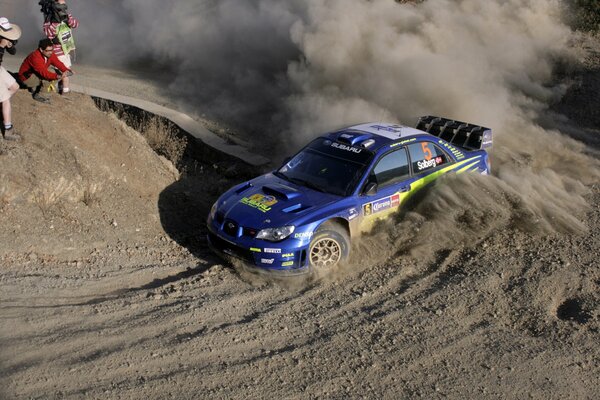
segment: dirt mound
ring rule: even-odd
[[[162,232],[157,206],[159,192],[178,178],[178,172],[167,160],[156,155],[148,146],[143,137],[115,118],[99,111],[89,97],[72,93],[69,97],[53,96],[51,105],[36,103],[24,92],[20,92],[13,99],[14,124],[23,137],[21,142],[2,141],[0,151],[1,170],[0,197],[0,257],[6,258],[12,255],[27,254],[32,258],[52,255],[60,259],[75,259],[95,248],[135,239],[141,242],[154,239]]]

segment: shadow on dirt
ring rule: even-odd
[[[179,180],[164,189],[159,195],[158,206],[161,223],[168,236],[195,256],[211,263],[220,263],[207,246],[206,237],[207,233],[206,220],[212,205],[222,193],[232,186],[249,178],[248,172],[251,168],[231,162],[208,165],[194,173],[183,173]],[[226,170],[223,165],[230,165]]]
[[[195,256],[211,264],[223,262],[208,249],[206,241],[206,219],[212,205],[222,193],[233,185],[264,173],[268,167],[261,168],[250,165],[240,160],[206,145],[169,120],[133,106],[98,98],[93,98],[98,108],[104,111],[112,112],[125,123],[142,134],[156,153],[170,160],[180,173],[180,178],[161,192],[159,196],[158,205],[161,223],[168,236]]]
[[[56,296],[48,297],[37,297],[36,300],[42,301],[46,301],[54,304],[34,305],[8,305],[1,308],[6,309],[48,309],[83,306],[96,305],[116,300],[121,300],[125,299],[127,295],[132,295],[140,292],[160,289],[169,285],[185,280],[194,276],[199,276],[206,272],[213,266],[222,262],[214,256],[208,256],[211,258],[208,263],[199,264],[194,268],[187,268],[186,270],[161,278],[154,279],[149,282],[136,287],[118,288],[102,295],[88,296],[58,297]]]

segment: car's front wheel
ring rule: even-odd
[[[350,251],[350,241],[346,230],[338,224],[328,222],[320,226],[315,233],[311,241],[309,248],[309,261],[311,269],[319,274],[328,272],[335,267],[348,259]]]

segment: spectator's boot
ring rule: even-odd
[[[49,103],[50,101],[50,99],[41,95],[38,93],[34,93],[32,97],[33,97],[33,99],[39,102],[45,103]]]
[[[14,128],[14,126],[9,127],[11,128],[7,128],[3,129],[3,136],[5,140],[17,141],[21,140],[21,135],[17,134]]]

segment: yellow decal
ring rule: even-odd
[[[472,163],[471,163],[457,171],[457,174],[460,173],[464,172],[472,167],[478,163],[480,161],[476,161]]]
[[[437,142],[443,146],[453,154],[457,159],[458,160],[460,160],[464,158],[464,153],[459,150],[455,147],[444,141],[440,139],[439,141]]]
[[[276,197],[272,196],[260,194],[257,193],[248,197],[245,197],[240,200],[241,203],[256,209],[264,213],[265,213],[271,210],[271,206],[277,203]]]

